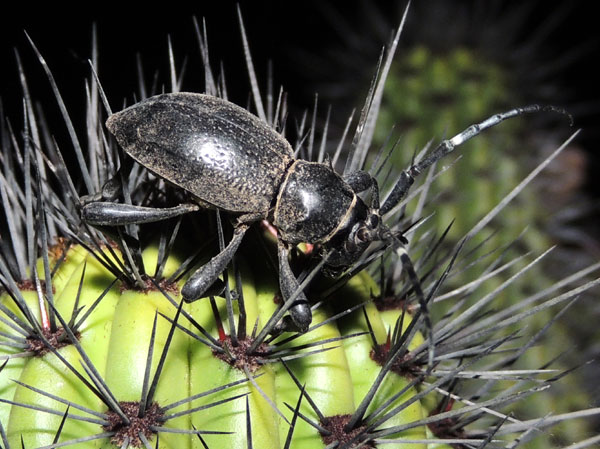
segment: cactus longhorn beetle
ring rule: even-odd
[[[378,241],[396,249],[413,282],[417,282],[409,257],[403,249],[404,237],[391,232],[382,220],[405,196],[417,176],[456,147],[488,128],[521,114],[549,110],[569,115],[564,110],[551,106],[529,105],[495,115],[442,142],[422,160],[401,173],[391,192],[380,205],[377,181],[367,172],[360,170],[342,177],[328,164],[295,159],[293,149],[284,137],[246,110],[223,99],[203,94],[187,93],[171,93],[151,97],[110,116],[106,125],[126,153],[153,173],[192,194],[197,204],[183,204],[170,208],[151,208],[113,202],[118,194],[114,179],[106,183],[101,192],[90,198],[82,198],[82,220],[91,225],[123,225],[159,221],[204,208],[215,208],[237,216],[232,239],[222,251],[192,274],[182,288],[183,300],[190,302],[202,297],[230,262],[250,225],[265,218],[278,229],[279,284],[284,300],[294,295],[296,299],[277,330],[307,331],[312,319],[310,305],[292,271],[288,259],[289,247],[302,242],[318,244],[320,256],[325,257],[324,272],[335,277],[358,260],[371,242]],[[372,194],[369,206],[356,194],[370,190]]]

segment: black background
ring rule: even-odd
[[[92,24],[97,28],[101,81],[114,110],[126,99],[130,103],[137,88],[135,58],[138,53],[143,61],[147,82],[151,81],[151,73],[158,71],[163,82],[168,79],[167,36],[171,35],[179,69],[186,55],[188,63],[183,89],[200,91],[203,87],[192,17],[206,18],[212,62],[223,61],[231,97],[242,103],[248,92],[235,1],[207,2],[198,1],[184,8],[175,2],[165,2],[152,6],[148,3],[139,5],[84,2],[68,8],[49,5],[15,4],[11,13],[5,8],[0,19],[0,95],[6,116],[20,127],[21,93],[14,53],[15,48],[19,49],[34,96],[50,111],[55,103],[47,83],[22,30],[27,30],[50,66],[76,123],[82,115],[85,98],[83,80],[89,75],[88,60],[90,53]],[[324,5],[330,3],[340,15],[359,28],[364,14],[361,4],[371,4],[380,9],[393,25],[399,23],[402,2],[368,2],[353,0],[338,2],[307,0],[300,2],[270,0],[240,2],[255,64],[261,81],[266,80],[267,61],[273,60],[275,85],[283,84],[290,95],[289,100],[293,111],[310,105],[320,83],[371,73],[377,57],[376,52],[371,60],[356,59],[356,73],[342,73],[322,67],[302,65],[304,60],[300,55],[323,55],[332,48],[340,48],[348,44],[332,25]],[[542,44],[547,52],[563,55],[570,52],[574,57],[560,72],[556,83],[569,92],[568,104],[572,104],[577,126],[585,128],[579,140],[593,158],[589,173],[598,173],[597,150],[600,135],[598,128],[600,90],[596,65],[600,55],[597,37],[596,13],[590,1],[564,3],[511,1],[497,2],[489,0],[489,4],[500,3],[505,8],[517,8],[528,2],[533,6],[522,29],[523,39],[562,6],[559,22]],[[374,30],[373,39],[378,49],[384,42],[387,30]],[[600,194],[599,182],[589,181],[587,190]],[[459,6],[487,3],[480,0],[470,1],[452,1]],[[64,127],[59,124],[53,128],[59,136]],[[355,98],[355,107],[362,99]]]

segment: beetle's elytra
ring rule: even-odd
[[[107,122],[107,127],[125,151],[135,160],[159,176],[188,191],[211,206],[235,213],[267,212],[288,167],[294,160],[292,148],[286,140],[256,117],[236,105],[212,96],[186,93],[162,95],[150,98],[111,116]]]
[[[564,113],[556,108],[533,105],[496,115],[443,142],[424,159],[403,172],[385,201],[380,206],[377,182],[367,172],[359,171],[341,177],[327,164],[295,159],[291,146],[280,134],[246,110],[230,102],[213,96],[191,93],[170,93],[149,98],[108,117],[107,127],[127,154],[152,172],[193,195],[196,205],[184,204],[173,208],[158,209],[115,203],[117,192],[105,186],[104,191],[82,207],[82,219],[92,225],[121,225],[162,220],[202,208],[215,208],[237,216],[233,238],[224,250],[195,272],[181,290],[186,302],[201,298],[230,262],[250,224],[266,219],[278,229],[278,250],[281,291],[284,299],[296,297],[279,330],[306,331],[311,321],[310,306],[289,265],[288,256],[290,246],[302,242],[318,244],[318,255],[326,258],[324,269],[328,274],[337,274],[354,264],[373,241],[382,241],[388,246],[402,248],[403,236],[391,233],[381,218],[403,199],[416,176],[456,147],[485,129],[517,115],[549,109]],[[372,191],[370,204],[366,204],[357,194],[368,189]],[[402,252],[405,266],[410,262],[406,253]]]

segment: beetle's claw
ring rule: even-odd
[[[117,174],[108,180],[102,187],[101,191],[94,194],[86,195],[80,197],[79,202],[81,207],[93,202],[110,201],[114,201],[121,194],[122,190],[122,184],[118,171]]]
[[[184,301],[190,303],[204,297],[213,296],[219,296],[224,289],[224,285],[220,279],[215,280],[211,285],[206,285],[207,278],[202,276],[192,276],[184,285],[181,290],[181,294]]]
[[[304,333],[308,330],[310,323],[302,324],[297,323],[290,315],[285,315],[281,320],[273,329],[270,333],[271,337],[276,337],[280,335],[284,332],[291,332]]]
[[[271,335],[276,336],[284,332],[289,332],[306,333],[308,330],[312,321],[312,314],[310,306],[307,300],[302,300],[296,302],[289,310],[289,315],[284,316],[271,332]]]
[[[94,194],[88,195],[84,195],[80,197],[79,198],[79,204],[80,208],[82,208],[88,204],[96,202],[102,201],[102,194],[103,193],[99,192]]]
[[[194,290],[194,285],[190,286],[186,283],[183,287],[181,292],[184,301],[188,303],[194,302],[199,299],[212,296],[219,297],[225,297],[225,293],[226,285],[221,279],[216,279],[210,287],[203,292],[197,294],[198,290]],[[235,290],[230,290],[231,300],[238,300],[239,296],[238,292]]]
[[[291,320],[295,327],[294,331],[302,333],[306,333],[312,321],[312,313],[310,305],[306,299],[297,301],[289,310]]]

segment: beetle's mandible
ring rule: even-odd
[[[278,229],[279,287],[284,300],[296,295],[289,316],[284,318],[278,330],[307,331],[312,319],[310,305],[291,269],[288,258],[291,246],[303,242],[317,245],[319,257],[326,257],[324,271],[331,275],[337,275],[356,262],[373,241],[382,241],[388,246],[401,248],[404,237],[392,234],[381,218],[404,198],[416,176],[456,147],[485,129],[517,115],[542,110],[563,111],[551,106],[532,105],[495,115],[442,143],[421,161],[401,173],[397,182],[384,202],[380,204],[377,182],[367,172],[358,171],[342,177],[328,164],[295,159],[292,147],[280,134],[258,118],[235,104],[213,96],[191,93],[173,93],[151,97],[108,117],[107,127],[127,154],[150,171],[190,193],[195,198],[195,204],[186,204],[164,209],[143,207],[113,202],[118,195],[115,180],[109,181],[100,193],[83,202],[82,220],[91,225],[121,225],[159,221],[203,208],[218,209],[236,216],[233,238],[223,250],[193,274],[181,289],[184,300],[191,301],[201,298],[229,264],[250,224],[266,219]],[[357,194],[371,189],[371,204],[366,204]]]

